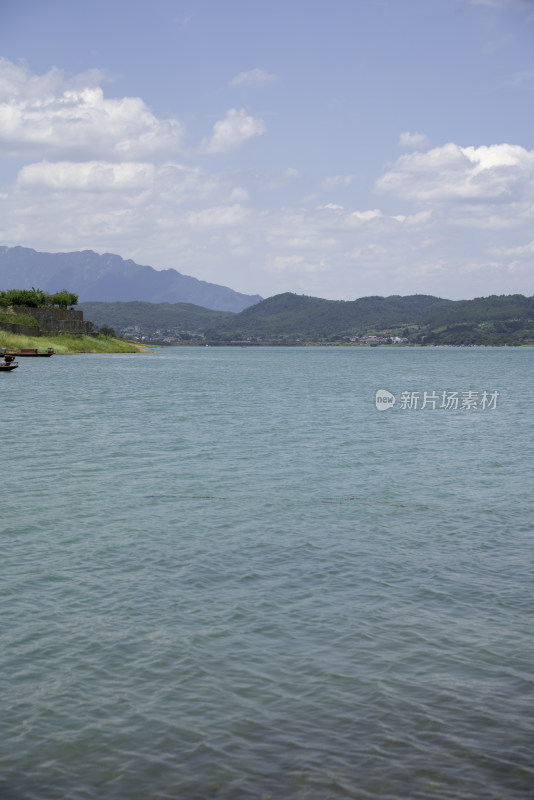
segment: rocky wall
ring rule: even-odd
[[[12,310],[16,313],[31,315],[36,318],[43,334],[55,334],[60,333],[83,334],[88,335],[93,332],[93,323],[89,321],[83,321],[83,311],[73,309],[39,308],[20,307],[14,306]]]
[[[40,329],[36,327],[32,327],[24,325],[4,322],[0,322],[0,329],[8,331],[15,334],[27,336],[36,337],[40,336]]]

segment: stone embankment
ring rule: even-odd
[[[37,320],[39,328],[31,327],[7,322],[0,323],[0,327],[11,332],[31,336],[39,336],[43,334],[50,334],[54,335],[62,333],[90,335],[93,331],[93,322],[83,320],[83,311],[72,309],[42,308],[36,308],[13,306],[10,310],[17,314],[32,316]]]

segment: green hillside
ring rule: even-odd
[[[351,301],[333,301],[287,293],[267,299],[236,314],[217,327],[204,332],[207,338],[224,340],[256,338],[268,340],[289,340],[339,342],[351,338],[374,334],[405,337],[411,344],[494,345],[517,345],[534,343],[534,299],[522,295],[498,296],[461,301],[453,301],[426,295],[378,297],[374,296]]]
[[[215,311],[187,303],[154,303],[138,301],[128,302],[87,302],[78,304],[78,308],[84,312],[84,318],[92,321],[97,327],[108,326],[121,334],[136,327],[143,333],[150,337],[155,335],[157,331],[202,333],[206,328],[219,325],[234,316],[234,312]]]
[[[534,297],[529,298],[522,295],[496,296],[466,301],[457,301],[447,310],[435,310],[424,317],[418,331],[419,337],[424,336],[423,344],[521,345],[534,343]]]
[[[519,295],[505,295],[456,301],[425,295],[379,297],[373,296],[350,301],[337,301],[285,293],[267,299],[238,313],[213,311],[190,304],[180,303],[117,302],[113,303],[96,302],[79,304],[85,317],[100,327],[109,326],[125,336],[136,334],[138,338],[161,339],[167,336],[176,341],[186,341],[196,337],[216,343],[239,341],[261,342],[342,343],[368,335],[406,338],[410,344],[491,345],[517,345],[534,343],[534,299]]]
[[[325,340],[380,332],[384,330],[403,329],[432,312],[446,308],[454,302],[426,295],[378,297],[372,296],[350,301],[335,301],[286,293],[269,298],[234,315],[222,324],[206,332],[207,338],[244,339],[251,336],[269,339],[287,338],[311,340]]]

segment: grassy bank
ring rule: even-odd
[[[93,353],[133,353],[138,352],[138,348],[133,343],[100,335],[96,337],[92,336],[65,334],[54,336],[29,337],[11,333],[0,329],[0,347],[8,349],[19,350],[23,348],[37,348],[40,352],[52,347],[57,354]]]

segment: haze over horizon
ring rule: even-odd
[[[240,1],[193,0],[75,4],[62,0],[5,0],[0,9],[0,245],[29,247],[46,252],[94,250],[230,287],[235,291],[267,297],[287,291],[330,299],[352,299],[369,295],[428,294],[453,299],[512,293],[533,294],[534,258],[534,2],[530,0],[340,0],[328,5],[318,0],[260,3]]]

